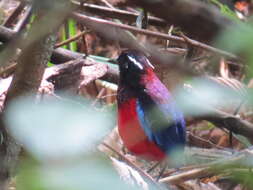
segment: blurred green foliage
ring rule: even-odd
[[[239,20],[237,16],[234,11],[233,11],[226,5],[222,3],[218,0],[209,0],[210,2],[218,7],[221,13],[225,16],[226,16],[231,19],[235,20]]]
[[[49,98],[45,98],[41,103],[36,103],[28,97],[19,99],[13,102],[7,111],[7,115],[5,119],[10,131],[15,139],[24,146],[25,154],[23,154],[21,164],[17,178],[17,189],[26,190],[49,190],[58,189],[67,190],[102,189],[106,188],[126,190],[131,188],[121,180],[112,165],[109,159],[96,150],[99,143],[115,124],[113,123],[115,116],[111,114],[111,110],[116,106],[106,107],[100,111],[90,105],[92,103],[80,97],[67,96],[63,95],[61,99]]]
[[[250,79],[253,75],[253,56],[252,52],[253,48],[253,27],[252,22],[246,23],[241,23],[238,22],[233,25],[222,32],[222,34],[218,37],[216,42],[217,46],[221,48],[234,53],[242,57],[243,61],[246,65],[246,71],[248,75],[245,79]]]

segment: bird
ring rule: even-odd
[[[186,127],[183,113],[177,106],[171,94],[162,82],[158,78],[154,71],[154,67],[144,53],[136,50],[124,50],[117,59],[117,62],[119,66],[119,81],[117,94],[118,110],[118,131],[125,147],[133,154],[145,160],[152,161],[156,161],[160,162],[164,160],[174,151],[184,148],[186,141]]]

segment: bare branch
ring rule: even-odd
[[[117,23],[109,21],[103,19],[99,19],[94,17],[90,17],[82,14],[77,13],[73,13],[72,16],[80,22],[84,24],[88,22],[91,22],[104,25],[112,26],[112,27],[124,29],[129,31],[138,33],[167,40],[169,40],[182,43],[187,43],[195,47],[203,49],[219,55],[234,59],[239,59],[237,56],[227,52],[205,44],[189,38],[185,39],[186,37],[184,38],[180,37],[152,31],[144,29],[140,29],[136,27],[131,26],[124,24]]]
[[[222,15],[219,11],[214,9],[213,7],[209,7],[200,1],[176,0],[165,0],[155,1],[137,0],[139,1],[133,0],[127,0],[131,3],[144,8],[148,11],[152,13],[160,18],[162,18],[168,22],[166,23],[172,24],[177,27],[179,27],[188,35],[192,38],[205,42],[209,44],[213,41],[217,34],[227,27],[232,25],[233,21],[226,17]]]
[[[91,4],[85,3],[81,6],[79,2],[75,1],[73,1],[73,4],[79,8],[81,7],[81,11],[82,10],[86,12],[94,14],[99,16],[103,16],[111,18],[127,20],[128,21],[135,22],[136,20],[139,15],[138,13],[135,13],[123,10],[102,6]],[[148,17],[149,23],[150,25],[161,26],[165,26],[168,24],[164,20],[157,17],[150,16]]]

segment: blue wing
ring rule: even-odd
[[[161,149],[167,153],[178,147],[182,147],[185,143],[185,123],[182,112],[177,108],[168,91],[160,82],[159,89],[154,85],[150,91],[148,89],[138,98],[137,105],[137,113],[142,127],[147,135],[149,140],[155,142]]]

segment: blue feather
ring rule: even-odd
[[[162,91],[165,90],[162,94],[165,95],[160,97],[158,92],[153,98],[147,90],[138,98],[137,103],[137,107],[136,109],[140,123],[145,133],[150,141],[155,142],[164,152],[168,153],[176,148],[181,147],[185,144],[185,123],[182,112],[178,110],[175,104],[169,94],[166,88],[162,86]]]

